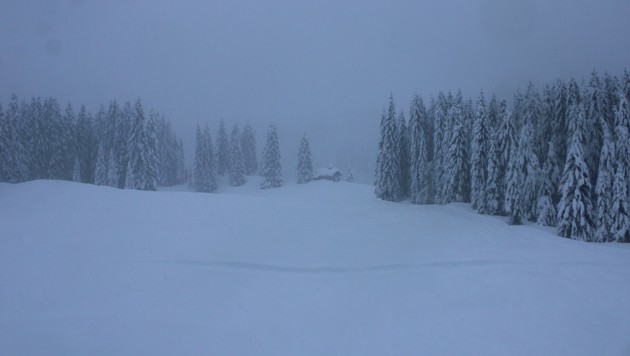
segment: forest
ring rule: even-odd
[[[445,204],[455,202],[470,202],[473,209],[482,214],[507,216],[510,224],[518,225],[528,220],[546,226],[555,226],[560,236],[577,240],[603,242],[630,242],[630,220],[628,216],[628,189],[630,161],[630,119],[628,109],[630,98],[630,76],[626,70],[621,78],[605,74],[602,79],[594,70],[588,81],[580,84],[574,79],[567,81],[560,80],[544,86],[541,92],[530,82],[524,92],[517,90],[511,105],[493,95],[488,99],[481,91],[474,105],[471,99],[464,99],[461,93],[439,93],[426,107],[420,94],[413,97],[408,122],[403,111],[397,114],[394,100],[391,96],[388,108],[383,110],[376,173],[375,193],[379,198],[389,201],[411,200],[414,204]]]

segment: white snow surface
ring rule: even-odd
[[[556,236],[552,230],[534,225],[509,226],[504,218],[478,215],[466,204],[420,206],[376,200],[372,186],[321,181],[260,191],[257,180],[250,176],[246,187],[226,187],[214,194],[185,192],[185,187],[156,192],[142,192],[57,181],[37,181],[20,184],[0,184],[0,355],[630,355],[630,245],[576,242]]]

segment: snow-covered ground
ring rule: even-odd
[[[38,181],[15,185],[0,184],[0,355],[422,355],[630,355],[630,246],[615,244],[588,244],[556,237],[552,230],[533,225],[510,227],[503,218],[477,215],[468,205],[420,206],[376,200],[370,186],[322,181],[261,191],[254,181],[243,187],[222,189],[218,194],[190,193],[183,187],[157,192],[137,192],[58,181]]]

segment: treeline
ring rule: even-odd
[[[260,175],[263,179],[259,188],[266,189],[284,186],[284,178],[282,173],[279,140],[277,130],[274,125],[270,125],[267,132],[266,142],[263,149],[261,162],[259,167],[256,154],[256,142],[255,133],[248,122],[240,132],[237,123],[233,125],[229,139],[225,127],[224,121],[221,119],[216,137],[217,141],[214,146],[208,125],[203,128],[197,125],[196,142],[192,186],[196,192],[215,192],[218,188],[218,177],[227,177],[228,183],[232,186],[239,186],[246,183],[246,175]],[[297,184],[307,183],[313,179],[313,172],[310,146],[306,133],[300,140],[297,158]]]
[[[453,202],[471,202],[473,209],[483,214],[508,216],[509,224],[520,224],[526,220],[547,226],[556,226],[559,236],[586,241],[609,242],[630,242],[629,194],[630,172],[630,116],[628,105],[630,98],[630,76],[626,70],[621,78],[606,74],[602,79],[594,70],[589,80],[580,84],[574,79],[567,81],[559,80],[544,87],[541,94],[530,82],[525,92],[517,90],[511,105],[492,96],[488,102],[482,91],[474,104],[459,92],[455,95],[439,93],[426,108],[419,94],[413,98],[408,121],[402,111],[397,116],[394,100],[390,97],[388,111],[383,110],[376,173],[375,194],[383,200],[398,201],[409,198],[414,204],[443,204]]]
[[[229,138],[223,121],[221,119],[216,137],[216,147],[213,145],[210,130],[207,124],[204,129],[197,125],[192,187],[196,192],[214,192],[218,189],[217,177],[222,176],[227,176],[231,186],[239,186],[245,184],[247,175],[258,174],[258,163],[256,153],[256,145],[255,132],[247,122],[241,133],[237,124],[233,125]]]
[[[101,185],[142,190],[155,190],[158,185],[174,185],[186,181],[183,146],[172,131],[169,121],[152,109],[147,118],[139,98],[133,105],[127,101],[121,108],[116,101],[111,101],[107,110],[102,106],[94,118],[82,105],[77,114],[69,103],[63,112],[55,98],[43,98],[35,97],[21,101],[13,94],[5,111],[0,104],[0,180],[6,182],[20,182],[38,179],[53,179],[70,180]]]

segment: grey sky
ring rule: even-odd
[[[13,91],[21,97],[54,96],[63,102],[84,103],[92,110],[114,98],[123,101],[142,97],[146,107],[156,107],[172,121],[178,133],[187,140],[193,137],[196,122],[208,122],[215,133],[218,119],[223,117],[227,124],[248,120],[257,128],[259,147],[263,143],[266,124],[273,122],[279,126],[283,156],[295,156],[301,131],[308,130],[317,166],[332,163],[369,172],[373,164],[380,111],[392,91],[400,108],[407,113],[410,97],[417,91],[427,99],[440,90],[462,90],[466,96],[476,96],[480,88],[507,98],[517,86],[524,87],[530,80],[539,85],[560,77],[585,77],[593,68],[618,74],[629,64],[630,48],[628,44],[630,1],[537,0],[531,1],[488,0],[370,1],[198,1],[133,0],[119,1],[73,0],[2,0],[0,8],[0,99],[4,104]],[[337,134],[341,129],[350,135]]]

